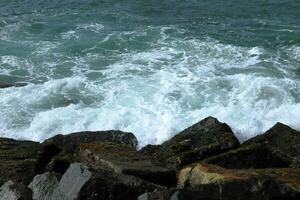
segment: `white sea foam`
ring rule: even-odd
[[[97,23],[92,23],[88,24],[82,24],[77,26],[78,31],[79,29],[83,29],[92,31],[96,33],[98,33],[105,27],[101,24]]]
[[[87,24],[81,24],[77,26],[74,30],[70,30],[62,33],[61,35],[62,39],[66,40],[75,39],[80,39],[79,32],[83,30],[87,31],[91,31],[95,33],[100,33],[104,27],[102,24],[94,23],[91,23]]]
[[[62,39],[66,40],[75,39],[79,39],[79,37],[76,32],[75,30],[70,30],[66,32],[63,32],[62,35],[61,33]]]
[[[0,32],[0,39],[6,41],[13,41],[13,36],[19,32],[23,27],[27,25],[26,23],[20,22],[15,22],[17,23],[8,24],[3,27],[1,27]]]
[[[119,55],[119,59],[107,67],[97,70],[103,77],[91,80],[85,76],[92,67],[87,60],[98,58],[90,54],[85,57],[74,58],[74,76],[70,78],[52,79],[42,84],[30,85],[19,88],[9,88],[0,90],[0,110],[2,114],[0,121],[2,136],[32,139],[40,141],[59,133],[67,134],[74,131],[119,129],[132,132],[137,136],[141,146],[150,143],[161,143],[179,131],[208,116],[213,116],[230,125],[241,141],[265,131],[279,121],[280,121],[300,130],[300,99],[293,93],[300,88],[300,81],[289,77],[289,66],[282,64],[264,49],[260,47],[248,48],[224,44],[212,39],[194,39],[178,40],[169,36],[164,32],[175,27],[167,27],[162,30],[158,40],[160,45],[154,45],[149,50],[127,52]]]

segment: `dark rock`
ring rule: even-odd
[[[275,169],[250,169],[246,170],[226,169],[218,166],[202,163],[203,164],[198,163],[185,168],[181,170],[178,179],[178,186],[181,188],[195,190],[203,194],[210,194],[211,199],[220,199],[224,200],[241,199],[257,200],[282,199],[296,200],[300,198],[300,170],[298,169],[287,168]]]
[[[64,174],[67,170],[72,162],[75,162],[77,159],[73,155],[69,154],[67,154],[62,152],[52,158],[50,162],[49,162],[45,168],[45,171],[50,172],[55,172],[60,174]]]
[[[28,85],[25,83],[0,83],[0,89],[4,88],[15,87],[22,87]]]
[[[138,200],[213,200],[210,198],[210,194],[203,194],[196,191],[187,190],[185,189],[168,189],[170,190],[156,191],[150,193],[146,193],[138,197]]]
[[[40,143],[31,141],[20,141],[12,139],[4,138],[0,138],[0,168],[5,170],[0,171],[0,185],[9,180],[12,180],[19,183],[23,183],[24,185],[28,185],[32,179],[36,174],[43,173],[46,165],[50,162],[51,158],[59,152],[59,151],[56,147],[51,145],[43,146]]]
[[[30,141],[19,141],[11,139],[4,138],[0,138],[0,169],[2,169],[0,172],[0,185],[4,184],[6,181],[11,180],[15,182],[24,183],[22,184],[27,185],[32,179],[36,173],[37,169],[37,166],[39,162],[39,154],[41,147],[39,143]]]
[[[57,135],[51,138],[47,139],[44,143],[45,144],[53,144],[55,145],[62,150],[67,153],[73,154],[80,143],[97,142],[95,141],[106,142],[113,142],[122,144],[126,144],[134,148],[138,147],[137,146],[137,140],[135,136],[131,133],[124,132],[111,130],[112,131],[100,131],[92,132],[90,131],[73,133],[66,135]]]
[[[255,137],[249,140],[242,144],[240,148],[207,159],[205,162],[222,166],[226,168],[233,168],[237,169],[250,168],[265,168],[300,167],[300,133],[281,123],[277,123],[277,124],[265,133],[261,135]]]
[[[38,158],[38,162],[36,166],[36,174],[40,174],[44,172],[47,165],[49,163],[53,157],[57,155],[61,150],[59,148],[52,144],[49,144],[45,145],[41,145],[41,147]]]
[[[97,169],[99,168],[103,168],[111,170],[116,173],[132,175],[146,180],[157,184],[164,185],[170,187],[176,185],[176,173],[174,169],[167,168],[161,163],[156,160],[152,160],[151,157],[146,156],[127,145],[114,143],[102,142],[95,142],[91,143],[84,143],[80,145],[79,152],[79,156],[82,162],[84,162],[92,166]]]
[[[155,190],[161,190],[166,188],[150,183],[138,178],[131,176],[121,174],[117,174],[106,170],[95,170],[79,163],[73,163],[59,181],[53,173],[45,173],[45,174],[36,176],[30,186],[32,188],[34,196],[40,199],[50,199],[79,200],[110,200],[129,199],[127,200],[136,199],[141,194],[147,192],[151,192]],[[49,189],[51,192],[44,191]]]
[[[209,117],[195,124],[179,133],[169,140],[163,143],[161,147],[161,158],[167,163],[177,168],[181,168],[181,167],[194,162],[201,160],[210,156],[218,154],[239,147],[239,142],[228,125],[224,123],[221,123],[216,119],[212,117]]]
[[[47,167],[45,171],[54,172],[61,174],[64,174],[66,172],[70,165],[69,161],[65,160],[52,160]]]
[[[131,200],[136,200],[138,196],[146,192],[151,192],[155,190],[162,190],[166,188],[143,180],[135,177],[123,174],[118,174],[103,170],[97,173],[85,184],[80,192],[78,200],[124,200],[122,199]]]
[[[139,152],[146,156],[148,156],[155,160],[161,160],[161,154],[162,146],[160,145],[154,145],[148,144],[150,145],[147,145],[139,150]]]
[[[0,189],[0,199],[3,200],[32,200],[32,191],[27,187],[22,184],[18,183],[14,183],[13,181],[7,181]]]

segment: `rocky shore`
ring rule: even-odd
[[[137,149],[138,142],[134,134],[118,131],[82,132],[54,136],[41,143],[30,141],[22,141],[6,138],[0,138],[0,200],[131,200],[220,200],[251,199],[255,200],[276,199],[286,199],[293,200],[300,199],[300,132],[280,123],[275,125],[265,133],[255,137],[241,144],[227,124],[223,123],[212,117],[208,117],[179,133],[172,138],[160,145],[147,145],[141,149]]]

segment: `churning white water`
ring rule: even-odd
[[[187,37],[183,38],[173,37],[171,33],[185,31],[175,26],[155,27],[148,26],[143,30],[108,34],[106,37],[86,49],[87,52],[81,55],[61,53],[60,49],[66,44],[59,41],[30,43],[32,61],[28,57],[5,55],[0,56],[0,74],[15,77],[27,77],[22,81],[30,83],[24,87],[0,89],[0,130],[1,136],[41,141],[58,133],[66,134],[77,131],[117,129],[132,132],[137,136],[141,146],[150,143],[161,143],[179,131],[208,116],[213,116],[229,124],[240,139],[244,140],[263,132],[279,121],[300,130],[300,80],[296,70],[300,62],[300,46],[283,47],[274,52],[262,47],[246,47],[223,43],[217,40],[208,37],[199,39]],[[103,26],[99,24],[84,24],[59,34],[63,40],[73,40],[81,37],[79,32],[88,30],[96,33],[102,30]],[[135,44],[130,44],[131,39],[137,42],[143,39],[148,43],[145,49],[119,51],[110,57],[109,52],[100,53],[94,49],[108,45],[116,45],[116,51]],[[10,36],[1,30],[0,34],[2,39],[8,40]],[[42,58],[35,62],[34,58]],[[100,60],[107,64],[99,64]]]

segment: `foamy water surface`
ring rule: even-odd
[[[0,89],[0,136],[41,141],[59,133],[66,134],[77,131],[118,129],[135,133],[141,146],[150,143],[155,144],[163,142],[179,131],[208,116],[213,116],[230,125],[238,137],[243,140],[262,133],[279,121],[287,124],[296,129],[300,129],[300,20],[300,13],[293,10],[300,9],[299,1],[275,1],[257,6],[258,2],[240,2],[237,6],[233,0],[226,3],[222,1],[171,1],[160,4],[156,1],[145,2],[139,1],[86,1],[72,0],[55,1],[51,4],[45,0],[39,3],[19,1],[0,3],[0,82],[11,83],[20,82],[29,83],[24,87]],[[282,10],[283,5],[289,12]],[[235,14],[229,9],[236,9]],[[242,11],[245,6],[248,11]]]

